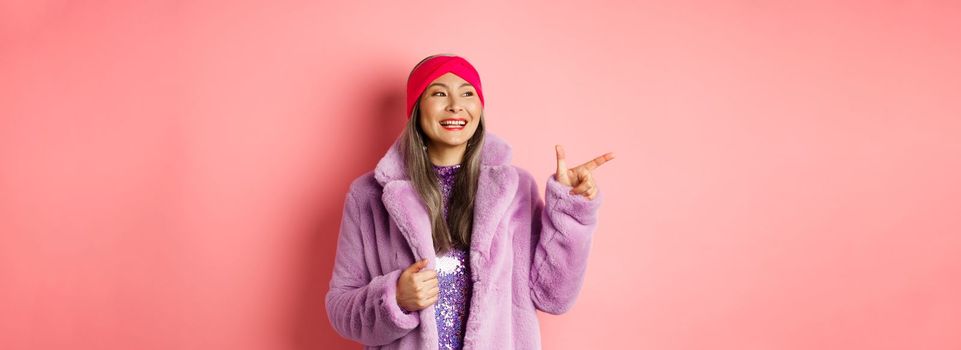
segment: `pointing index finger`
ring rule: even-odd
[[[596,158],[579,166],[581,167],[585,167],[589,170],[592,170],[596,168],[610,160],[614,159],[613,152],[608,152],[603,155]]]

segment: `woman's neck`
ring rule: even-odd
[[[431,145],[427,147],[428,157],[433,165],[442,166],[447,166],[459,164],[462,162],[466,149],[466,143],[458,146],[447,146]]]

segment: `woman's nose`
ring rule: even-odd
[[[456,99],[452,99],[448,107],[449,112],[450,111],[455,112],[462,110],[461,103]]]

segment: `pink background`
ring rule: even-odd
[[[345,192],[352,179],[373,168],[403,125],[403,85],[410,68],[429,53],[454,52],[469,58],[482,74],[489,128],[513,144],[515,163],[534,173],[542,187],[554,168],[554,143],[563,143],[573,164],[612,150],[618,157],[595,171],[599,188],[607,192],[582,294],[574,309],[562,316],[541,315],[545,349],[627,348],[638,349],[961,349],[961,5],[956,1],[761,2],[667,1],[466,4],[462,2],[178,1],[1,1],[0,14],[0,349],[359,349],[341,338],[329,326],[323,306]]]

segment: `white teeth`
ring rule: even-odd
[[[447,126],[461,126],[466,125],[466,121],[444,121],[446,122],[441,122],[442,125]]]

